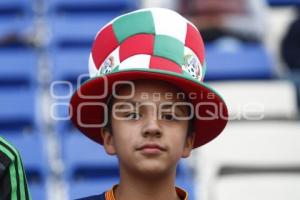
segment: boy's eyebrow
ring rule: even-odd
[[[172,109],[173,105],[171,104],[166,104],[161,107],[164,109],[170,109],[168,108]],[[183,113],[185,113],[185,110],[183,110],[182,106],[175,106],[175,111],[178,110],[182,112]]]
[[[133,108],[138,107],[141,105],[143,105],[143,103],[139,101],[129,100],[124,100],[126,101],[117,102],[118,105],[114,108],[118,109],[122,109],[124,107],[130,105],[128,104],[132,105]],[[161,106],[161,108],[166,109],[172,109],[173,105],[172,103],[174,102],[169,102],[172,104],[165,104]],[[183,109],[183,105],[177,105],[179,106],[175,106],[175,111],[178,110],[183,113],[185,113],[185,110]],[[147,105],[147,104],[148,103],[144,104]]]
[[[128,106],[128,104],[130,104],[134,107],[137,107],[135,106],[141,104],[141,102],[137,101],[130,100],[126,100],[126,101],[117,102],[118,105],[114,108],[118,108],[119,109],[125,107],[123,106]]]

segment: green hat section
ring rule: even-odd
[[[142,11],[144,12],[139,12],[133,13],[129,15],[125,15],[122,17],[113,22],[113,28],[116,36],[119,43],[121,43],[127,38],[136,34],[142,33],[155,34],[155,28],[153,19],[152,15],[150,11]]]
[[[170,59],[171,60],[175,62],[180,66],[183,65],[184,61],[184,44],[182,43],[176,39],[175,38],[163,35],[157,35],[155,36],[154,49],[154,54],[155,56],[159,56]]]

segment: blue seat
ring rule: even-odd
[[[121,13],[116,12],[114,13],[108,13],[96,14],[92,15],[90,14],[83,15],[85,14],[73,14],[53,17],[49,18],[50,22],[49,21],[52,33],[51,41],[50,45],[53,47],[85,47],[90,48],[97,32],[106,24],[110,21],[115,17]]]
[[[135,0],[112,0],[114,1],[108,0],[87,0],[83,1],[79,0],[52,0],[47,2],[46,1],[49,12],[86,12],[113,11],[122,11],[132,9],[136,7],[137,1]]]
[[[51,70],[53,75],[51,83],[51,95],[52,99],[55,104],[53,104],[53,113],[56,124],[57,131],[59,132],[66,131],[65,128],[70,129],[69,116],[69,102],[72,95],[77,88],[77,85],[79,85],[89,77],[87,68],[88,64],[89,52],[91,50],[84,48],[71,48],[69,49],[60,50],[58,49],[51,51],[52,63]],[[82,79],[79,77],[82,76]]]
[[[40,128],[39,120],[41,120],[41,117],[36,117],[38,116],[36,112],[35,106],[36,94],[34,90],[25,89],[19,88],[15,89],[7,88],[0,88],[0,102],[1,107],[0,112],[0,130],[4,132],[9,131],[13,131],[21,133],[26,132],[30,133],[34,130]]]
[[[71,96],[76,88],[77,87],[72,85],[66,82],[56,82],[58,83],[54,84],[51,90],[51,95],[53,103],[52,106],[51,114],[55,124],[55,131],[60,134],[63,134],[72,130],[73,128],[70,121],[69,108],[69,103]]]
[[[19,35],[25,34],[28,29],[32,26],[33,22],[32,18],[30,17],[9,16],[1,16],[0,14],[0,41],[12,34]]]
[[[26,45],[25,36],[30,29],[33,24],[33,19],[32,2],[28,0],[2,0],[0,3],[0,48],[7,47],[18,47]]]
[[[91,180],[96,179],[118,177],[118,162],[116,157],[107,155],[102,146],[90,140],[81,134],[77,132],[78,133],[73,133],[62,135],[63,161],[64,159],[65,167],[66,171],[65,172],[66,180],[72,181],[77,180]]]
[[[239,44],[228,42],[217,44],[210,44],[206,45],[206,59],[207,63],[206,80],[222,80],[263,79],[270,79],[275,77],[275,71],[272,59],[262,44],[247,44],[239,43]]]
[[[6,140],[7,140],[17,148],[21,155],[26,173],[28,173],[28,181],[41,181],[41,182],[45,181],[48,169],[47,166],[48,166],[47,161],[47,155],[44,142],[42,137],[41,134],[37,133],[36,134],[30,135],[6,135],[4,136]]]
[[[119,182],[119,179],[115,177],[111,178],[100,178],[96,180],[92,180],[76,181],[69,182],[68,195],[69,193],[69,199],[75,199],[89,196],[94,195],[102,194],[104,192],[110,189]]]
[[[53,64],[51,68],[52,74],[53,75],[51,83],[51,97],[53,101],[52,112],[52,119],[54,119],[56,132],[60,133],[69,131],[73,128],[69,120],[69,102],[73,93],[77,89],[77,85],[81,83],[89,77],[87,69],[89,53],[89,49],[81,49],[71,48],[73,49],[57,50],[53,51],[51,55]],[[81,79],[77,79],[81,75],[84,77]]]
[[[51,68],[53,77],[52,78],[53,81],[68,81],[72,84],[77,84],[77,80],[80,75],[85,75],[86,79],[88,78],[88,69],[87,71],[90,49],[86,48],[72,48],[70,49],[60,50],[56,50],[51,53],[52,62],[53,64]]]
[[[14,14],[19,15],[21,14],[32,13],[33,1],[27,0],[1,0],[0,3],[0,12],[2,15],[5,14]]]
[[[269,5],[274,6],[299,6],[300,4],[300,0],[268,0]]]
[[[185,162],[185,160],[180,160],[180,161],[177,167],[176,186],[181,188],[188,192],[189,196],[189,200],[195,200],[194,187],[193,173],[192,169],[189,168]]]
[[[180,188],[186,190],[184,191],[188,192],[188,199],[191,200],[196,200],[195,196],[194,183],[192,179],[188,177],[180,176],[176,178],[176,186]]]
[[[23,163],[26,174],[29,187],[31,195],[33,199],[45,199],[46,195],[46,183],[48,171],[47,155],[44,146],[43,141],[40,134],[34,134],[32,135],[23,135],[19,136],[13,135],[6,135],[5,138],[7,140],[13,145],[17,148],[20,153]]]
[[[41,199],[45,200],[47,195],[46,184],[42,183],[44,184],[38,184],[29,182],[28,185],[29,185],[30,193],[32,199]]]
[[[72,132],[61,134],[62,152],[65,169],[64,175],[65,181],[69,187],[68,188],[68,192],[70,199],[73,199],[81,197],[90,195],[99,194],[110,188],[114,185],[118,183],[119,178],[118,163],[116,156],[110,156],[105,153],[104,148],[100,145],[90,140],[83,135],[79,133],[79,131]]]
[[[5,49],[0,50],[0,87],[5,87],[16,86],[29,87],[34,86],[37,82],[37,66],[38,58],[37,54],[34,50],[30,49],[24,49]]]

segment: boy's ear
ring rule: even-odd
[[[193,133],[187,136],[185,141],[184,148],[182,154],[182,156],[180,157],[185,158],[189,157],[191,152],[193,148],[195,137],[195,132],[193,132]]]
[[[103,139],[103,145],[107,154],[111,155],[115,155],[116,154],[116,150],[115,150],[113,134],[111,132],[108,128],[103,128],[101,132],[101,135]]]

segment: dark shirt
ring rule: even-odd
[[[119,185],[115,185],[113,188],[105,192],[100,195],[96,195],[82,198],[76,200],[115,200],[114,196],[114,192],[115,188]],[[177,187],[176,186],[176,191],[181,200],[188,200],[188,193],[182,189]]]

